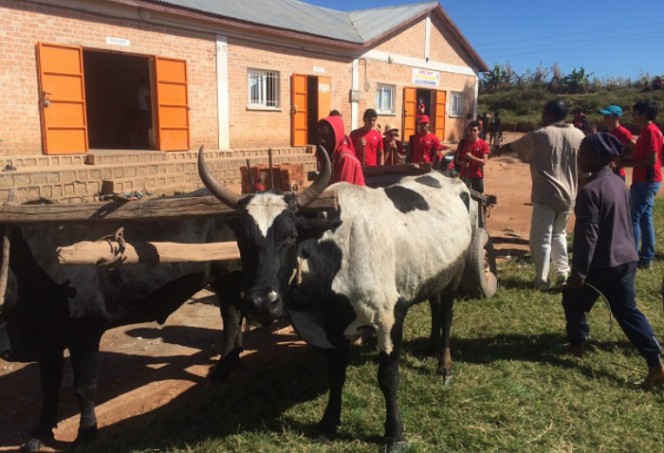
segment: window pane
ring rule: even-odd
[[[249,104],[253,106],[274,107],[279,107],[279,73],[274,71],[248,70],[249,92]]]
[[[380,83],[377,87],[377,91],[376,104],[378,110],[382,112],[388,112],[393,113],[394,86],[388,85],[380,85]]]

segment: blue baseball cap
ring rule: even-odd
[[[606,116],[611,115],[615,115],[619,117],[621,117],[623,112],[622,108],[617,105],[613,104],[603,109],[598,110],[599,113]]]

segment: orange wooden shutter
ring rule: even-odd
[[[154,110],[156,114],[156,141],[157,149],[168,151],[189,149],[189,112],[188,102],[186,61],[161,57],[154,57],[154,65],[155,91],[156,92]]]
[[[81,47],[65,46],[38,42],[37,46],[40,98],[40,113],[42,125],[43,146],[44,154],[64,154],[83,153],[88,150],[88,144],[84,77],[83,70],[83,52]]]
[[[441,90],[435,90],[435,99],[434,120],[434,128],[433,133],[437,136],[442,140],[445,140],[445,132],[446,110],[446,92]]]
[[[303,146],[307,144],[308,133],[307,120],[307,107],[308,103],[307,92],[307,75],[293,74],[291,78],[291,101],[292,105],[291,112],[292,119],[291,124],[292,128],[291,139],[291,146]]]
[[[416,120],[417,108],[416,89],[414,88],[405,87],[403,93],[404,116],[403,123],[403,132],[402,139],[406,142],[409,140],[410,136],[416,134]]]
[[[318,112],[317,119],[319,120],[328,116],[331,109],[331,77],[318,76]]]

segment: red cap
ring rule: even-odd
[[[430,119],[428,115],[420,115],[417,120],[418,124],[425,123],[427,123],[427,125],[430,121]]]

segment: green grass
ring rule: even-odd
[[[658,103],[660,110],[657,123],[661,124],[664,119],[664,90],[658,90],[641,93],[638,88],[630,87],[622,87],[609,90],[603,90],[591,93],[557,95],[546,90],[527,88],[480,94],[478,102],[478,114],[485,112],[493,113],[499,110],[504,130],[524,132],[537,128],[540,124],[542,108],[547,101],[558,98],[565,100],[571,112],[578,108],[584,109],[590,120],[600,128],[603,128],[602,117],[595,111],[610,104],[617,104],[626,109],[626,113],[623,117],[623,121],[628,127],[631,120],[629,111],[636,102],[642,99],[654,99]],[[572,122],[571,113],[566,120]]]
[[[607,308],[599,301],[588,317],[591,328],[590,351],[583,360],[559,356],[556,345],[564,341],[564,324],[560,293],[536,293],[529,287],[534,274],[530,261],[514,260],[499,267],[501,286],[496,296],[487,301],[461,300],[456,305],[453,333],[453,354],[455,361],[455,383],[444,388],[434,373],[434,362],[422,363],[429,323],[428,304],[418,305],[408,315],[405,332],[405,351],[401,364],[400,404],[410,452],[656,452],[664,451],[664,392],[645,392],[638,387],[646,372],[645,364],[614,321],[610,326]],[[175,401],[156,412],[121,423],[103,432],[99,443],[79,451],[112,452],[376,452],[383,432],[384,402],[376,381],[376,353],[366,348],[355,348],[352,354],[345,389],[340,438],[326,446],[314,445],[306,436],[321,416],[326,402],[326,363],[322,356],[313,350],[274,368],[258,372],[241,382]],[[664,265],[660,250],[664,249],[664,235],[659,232],[658,239],[660,254],[652,271],[638,271],[637,302],[661,337],[664,337],[664,313],[659,292]],[[664,204],[660,199],[656,209],[656,225],[664,223]]]

